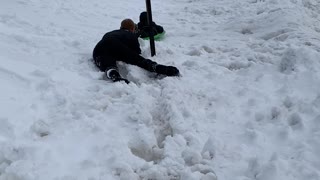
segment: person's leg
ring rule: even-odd
[[[121,77],[121,76],[118,71],[117,64],[116,65],[117,58],[113,56],[110,50],[113,46],[112,43],[99,42],[97,46],[94,48],[93,55],[94,64],[102,71],[105,72],[105,76],[115,82],[118,81],[124,81],[127,83],[129,83],[129,81]]]
[[[112,40],[112,47],[109,48],[109,53],[111,54],[119,60],[132,65],[135,65],[144,69],[148,71],[166,75],[171,76],[175,76],[179,75],[179,71],[176,67],[170,66],[165,66],[157,63],[149,59],[146,59],[126,46],[120,42],[116,40]]]
[[[106,56],[106,55],[102,56],[98,56],[94,57],[94,62],[97,67],[102,71],[105,72],[105,71],[113,68],[113,69],[117,69],[116,62],[114,59],[114,58]]]
[[[128,64],[135,65],[140,67],[151,72],[154,72],[154,68],[153,66],[158,63],[148,59],[146,59],[134,51],[129,48],[118,40],[111,39],[109,43],[113,45],[109,47],[108,48],[108,53],[112,54],[112,56],[117,58],[117,60],[124,62]]]
[[[165,75],[170,76],[179,76],[179,71],[176,67],[170,66],[166,66],[161,64],[157,64],[157,63],[149,59],[146,59],[140,56],[139,58],[135,59],[130,59],[130,61],[127,60],[127,59],[124,61],[130,64],[137,65],[137,66],[142,68],[150,72],[154,72],[156,73]]]
[[[154,72],[156,73],[165,75],[170,76],[179,76],[179,71],[176,67],[170,66],[166,66],[161,64],[157,64],[157,63],[149,59],[146,59],[134,52],[130,50],[127,49],[123,52],[131,56],[127,57],[125,57],[121,58],[121,60],[129,64],[135,65],[144,69],[150,72]],[[131,57],[133,58],[128,58]]]
[[[110,79],[115,82],[118,81],[124,80],[127,84],[128,83],[130,82],[122,78],[119,73],[116,64],[116,60],[115,62],[114,58],[103,55],[105,56],[96,56],[94,57],[94,61],[95,65],[102,71],[105,72],[106,77],[109,79]]]
[[[150,72],[154,72],[156,73],[165,75],[170,76],[179,76],[179,71],[176,67],[170,66],[166,66],[161,64],[157,64],[157,63],[149,59],[146,59],[139,55],[138,56],[140,57],[136,57],[136,55],[132,53],[128,51],[126,52],[129,54],[131,53],[131,56],[136,58],[125,58],[121,61],[123,61],[130,64],[135,65],[144,69]]]

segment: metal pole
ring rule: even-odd
[[[151,55],[152,56],[156,55],[155,44],[153,31],[152,33],[152,13],[151,4],[150,0],[146,0],[146,6],[147,14],[149,29],[150,29],[149,34],[150,43]]]

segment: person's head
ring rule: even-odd
[[[141,23],[145,25],[147,24],[147,18],[148,20],[147,13],[145,10],[143,13],[142,11],[139,17],[140,21],[140,23]]]
[[[135,28],[135,26],[134,22],[130,19],[125,19],[121,22],[121,25],[120,29],[124,29],[128,30],[132,32],[134,32]]]

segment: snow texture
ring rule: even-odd
[[[156,78],[154,74],[147,72],[140,68],[120,63],[121,73],[132,82],[128,85],[120,82],[114,83],[103,80],[103,74],[96,69],[91,62],[91,54],[95,45],[107,31],[118,29],[122,19],[131,18],[138,22],[140,12],[145,11],[145,2],[136,0],[119,1],[115,0],[67,0],[1,0],[0,8],[0,180],[320,180],[320,0],[152,0],[153,18],[156,23],[162,25],[167,32],[164,40],[156,43],[157,56],[150,58],[149,41],[139,40],[144,56],[163,64],[177,66],[181,72],[181,77]]]

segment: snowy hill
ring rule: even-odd
[[[183,77],[155,79],[153,74],[134,66],[120,64],[122,72],[132,83],[112,83],[102,80],[102,74],[90,62],[91,54],[94,46],[106,32],[119,28],[122,19],[131,18],[137,23],[140,12],[145,10],[144,1],[132,0],[127,1],[77,0],[64,1],[60,0],[1,0],[0,10],[0,180],[148,180],[216,180],[320,180],[320,0],[152,0],[154,21],[164,27],[167,33],[164,40],[156,43],[157,56],[151,58],[148,41],[139,40],[144,56],[163,64],[177,66]]]

